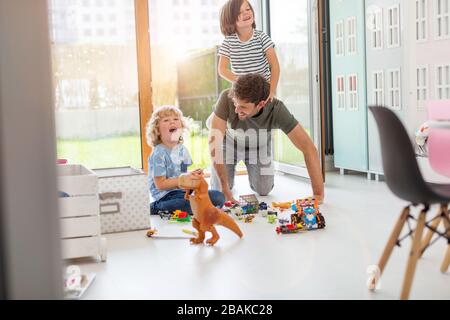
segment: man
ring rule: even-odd
[[[274,98],[271,102],[266,103],[270,90],[270,84],[259,74],[248,74],[239,77],[230,89],[221,93],[213,114],[208,118],[210,150],[213,167],[211,181],[212,188],[223,192],[227,201],[235,201],[231,192],[234,182],[236,164],[241,160],[246,164],[251,188],[261,196],[265,196],[273,189],[274,183],[273,161],[271,151],[271,134],[273,129],[281,129],[304,155],[308,172],[311,179],[313,195],[322,203],[324,195],[323,179],[317,150],[308,135],[298,122],[281,101]]]

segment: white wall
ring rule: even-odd
[[[62,297],[62,267],[60,251],[58,209],[57,202],[56,167],[54,117],[50,63],[50,49],[48,37],[47,0],[0,0],[0,166],[0,204],[2,244],[5,250],[3,257],[5,270],[3,275],[6,280],[6,299],[53,299]]]

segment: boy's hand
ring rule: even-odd
[[[195,170],[190,172],[191,174],[198,175],[203,175],[203,169],[197,169]]]
[[[271,102],[272,102],[274,97],[275,97],[275,93],[274,92],[270,92],[269,97],[265,100],[264,105],[266,105]]]

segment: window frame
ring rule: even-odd
[[[435,22],[435,40],[443,40],[450,39],[450,0],[435,0],[434,20]],[[448,20],[447,27],[448,29],[446,30],[447,34],[445,35],[439,35],[439,31],[440,21],[444,21],[445,18],[449,19]],[[446,1],[447,5],[447,11],[445,14],[441,13],[438,12],[439,8],[439,5],[438,5],[440,1]]]
[[[346,80],[344,75],[338,75],[336,78],[336,92],[337,110],[339,111],[343,111],[345,110],[346,96]],[[340,81],[342,85],[342,90],[340,90]]]
[[[428,0],[416,0],[416,9],[415,7],[416,13],[416,42],[424,42],[428,41]],[[423,4],[423,9],[425,10],[420,9],[422,8],[422,4]],[[420,27],[423,25],[423,28]]]
[[[336,48],[335,53],[336,57],[341,57],[345,56],[345,25],[344,20],[340,20],[335,23],[335,44]],[[340,30],[342,31],[342,35],[338,36]],[[341,49],[341,51],[338,50]]]
[[[450,64],[445,64],[447,65],[440,65],[436,66],[436,100],[445,100],[450,99]],[[440,68],[445,69],[447,69],[448,74],[447,75],[447,81],[445,84],[445,73],[443,73],[442,78],[443,78],[443,82],[444,83],[440,84],[439,80],[439,70]],[[443,96],[442,94],[442,98],[439,93],[439,90],[442,90]],[[444,93],[449,90],[449,94]]]
[[[399,68],[395,69],[390,69],[387,71],[388,77],[387,81],[388,85],[387,92],[388,90],[389,96],[389,105],[388,103],[389,108],[393,109],[394,110],[401,110],[402,108],[402,93],[401,70],[402,69]],[[395,74],[398,73],[398,87],[394,87],[393,81],[392,74]],[[395,97],[392,95],[396,93],[398,93],[398,105],[394,104]]]
[[[381,9],[375,13],[374,14],[374,28],[371,32],[371,37],[370,35],[371,43],[371,49],[376,50],[383,50],[384,46],[384,34],[383,30],[384,30],[383,22],[384,20],[383,9]],[[378,44],[379,41],[379,46]]]
[[[372,73],[373,85],[373,103],[374,105],[383,106],[385,105],[385,82],[384,71],[382,70],[377,70],[379,71],[375,71]],[[378,101],[378,95],[380,95],[380,101]],[[381,84],[381,87],[378,87],[377,84]],[[377,78],[380,77],[381,79]]]
[[[355,16],[347,18],[346,22],[347,26],[347,54],[350,55],[357,55],[357,18],[358,17]],[[351,30],[351,23],[353,23],[353,26],[354,32],[352,35]],[[352,43],[354,46],[354,48],[352,48]],[[353,49],[355,50],[350,50]]]
[[[153,112],[152,95],[152,78],[151,61],[149,21],[148,0],[134,0],[135,4],[136,36],[137,57],[138,75],[139,101],[140,122],[141,134],[141,158],[143,170],[147,173],[148,171],[148,162],[147,160],[153,149],[147,144],[146,137],[146,125]]]
[[[401,23],[400,18],[401,20],[400,6],[401,5],[397,4],[387,8],[387,31],[388,35],[387,44],[387,48],[397,48],[401,46]],[[394,21],[394,17],[398,18],[397,19],[397,24],[392,24],[390,23]],[[397,43],[394,43],[394,34],[398,35],[397,36]],[[393,14],[394,10],[396,10],[396,15],[392,14],[392,18],[391,15],[391,11]]]
[[[430,99],[429,98],[429,69],[428,65],[422,65],[416,67],[416,90],[415,90],[417,105],[420,109],[425,107],[425,102]],[[425,77],[422,79],[422,71],[424,71],[425,69]],[[424,95],[424,99],[421,99],[423,91],[425,93]],[[421,80],[424,80],[423,84]]]
[[[358,111],[359,109],[359,103],[358,98],[359,100],[358,89],[358,76],[355,72],[354,74],[349,74],[347,75],[348,87],[348,102],[349,100],[348,106],[348,110],[351,111]],[[352,78],[355,78],[355,90],[352,90]]]

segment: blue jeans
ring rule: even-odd
[[[159,211],[167,210],[171,212],[178,210],[188,212],[191,216],[192,212],[189,201],[184,199],[185,194],[185,190],[174,190],[165,195],[163,198],[150,204],[150,208],[151,214],[158,214]],[[225,198],[222,192],[214,190],[209,190],[208,193],[212,203],[216,207],[220,207],[224,206]]]

